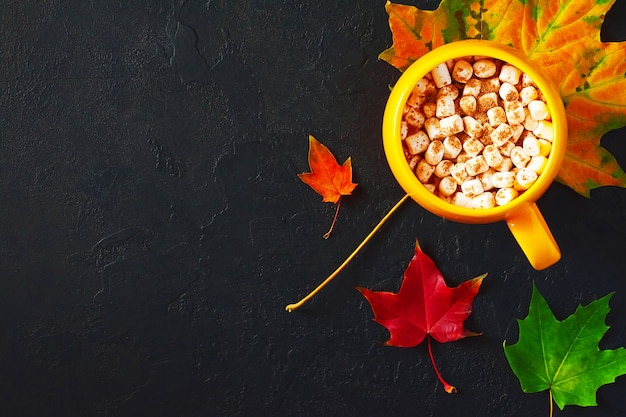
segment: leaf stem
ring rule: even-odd
[[[551,388],[549,390],[549,399],[550,403],[549,412],[549,417],[553,417],[553,398]]]
[[[335,213],[331,225],[329,229],[323,236],[324,239],[328,239],[333,229],[337,219],[340,207],[341,201],[341,195],[337,201]]]
[[[340,266],[317,287],[306,296],[296,303],[287,305],[285,309],[287,312],[291,312],[301,307],[305,303],[312,298],[340,273],[345,267],[357,254],[362,248],[373,236],[400,206],[409,198],[409,193],[400,199],[379,222],[374,228],[359,245],[346,259]]]
[[[457,393],[457,389],[453,386],[446,382],[442,377],[435,363],[432,351],[431,343],[431,339],[430,335],[427,335],[427,342],[429,355],[433,366],[437,376],[440,381],[444,387],[445,391],[450,394]]]

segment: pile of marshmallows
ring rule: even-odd
[[[529,76],[514,66],[496,59],[475,56],[456,59],[440,64],[417,83],[408,99],[402,115],[401,134],[404,152],[409,165],[423,185],[440,198],[460,207],[486,209],[507,204],[530,187],[545,168],[550,151],[553,132],[550,113],[544,98]]]

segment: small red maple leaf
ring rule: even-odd
[[[389,346],[404,347],[412,347],[421,343],[427,335],[441,343],[455,341],[468,336],[475,336],[479,334],[465,329],[464,322],[472,312],[472,303],[486,274],[462,283],[457,287],[451,288],[447,286],[441,273],[431,259],[421,251],[417,242],[415,252],[405,272],[399,293],[373,291],[363,288],[357,288],[369,303],[374,313],[374,320],[389,330],[390,338],[385,344]],[[456,388],[443,380],[435,364],[429,337],[428,342],[429,353],[435,372],[448,393],[456,392]]]
[[[335,215],[329,231],[323,237],[328,238],[332,230],[336,220],[340,205],[340,198],[344,195],[349,195],[358,184],[352,182],[352,171],[351,158],[348,158],[341,166],[337,163],[336,159],[329,149],[318,141],[311,135],[309,135],[309,150],[308,159],[311,172],[298,174],[298,177],[312,188],[323,197],[322,202],[329,202],[337,204]]]

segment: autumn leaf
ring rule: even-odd
[[[373,291],[363,288],[357,288],[370,304],[374,313],[374,320],[390,331],[390,338],[385,344],[389,346],[404,347],[412,347],[418,345],[428,336],[428,348],[430,357],[437,375],[448,393],[456,392],[456,388],[444,381],[435,365],[430,341],[431,337],[442,344],[478,334],[465,329],[464,322],[472,312],[472,303],[486,274],[462,283],[457,287],[451,288],[447,286],[441,273],[431,259],[421,251],[417,243],[414,254],[405,272],[399,293]]]
[[[620,348],[613,350],[599,350],[598,344],[609,327],[605,325],[605,318],[609,311],[608,303],[612,293],[585,306],[579,306],[575,313],[562,321],[557,320],[534,284],[528,315],[524,320],[518,320],[519,330],[519,339],[517,343],[507,346],[504,342],[504,351],[512,370],[519,379],[524,392],[531,393],[550,390],[550,415],[552,415],[552,397],[561,410],[565,405],[596,406],[596,391],[600,386],[614,382],[616,377],[626,373],[626,349]]]
[[[390,3],[386,4],[393,41],[392,47],[381,53],[379,57],[402,71],[414,61],[431,50],[446,43],[470,38],[491,40],[512,46],[526,54],[556,85],[565,105],[569,134],[567,151],[557,180],[589,198],[591,189],[606,186],[626,187],[626,174],[615,159],[600,143],[601,137],[607,132],[626,125],[626,42],[600,42],[600,30],[605,17],[615,0],[575,0],[564,2],[549,0],[443,0],[435,11],[421,10],[414,7]]]
[[[335,214],[330,228],[323,238],[328,238],[334,226],[339,210],[341,197],[350,194],[358,184],[352,182],[352,171],[351,158],[348,158],[341,166],[337,163],[336,159],[329,149],[318,141],[311,135],[309,135],[309,150],[308,159],[311,172],[298,174],[298,177],[312,188],[323,197],[322,202],[329,202],[337,204]]]
[[[307,173],[298,174],[298,177],[312,188],[323,197],[323,202],[327,202],[338,203],[342,195],[350,195],[357,184],[352,183],[352,171],[351,158],[349,158],[340,166],[333,155],[328,148],[315,139],[313,136],[309,136],[309,150],[308,159],[311,172]]]

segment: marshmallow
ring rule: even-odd
[[[445,63],[441,63],[431,70],[431,74],[434,82],[437,88],[440,88],[447,85],[451,84],[452,80],[447,66]]]
[[[414,155],[422,153],[426,151],[430,143],[430,140],[427,134],[424,131],[420,130],[419,131],[409,136],[405,140],[405,142],[407,149],[411,155]]]

